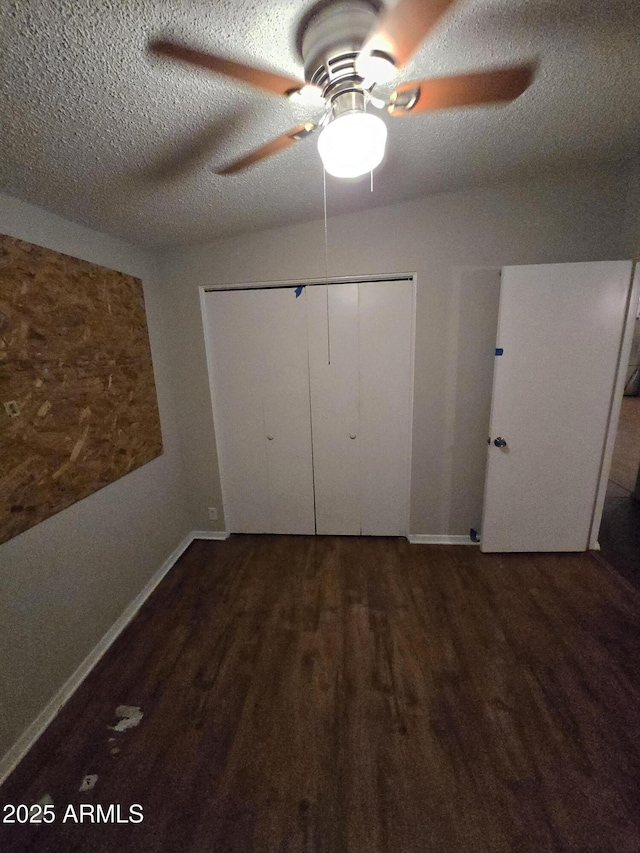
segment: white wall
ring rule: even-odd
[[[148,581],[191,528],[186,511],[176,423],[169,389],[168,370],[172,354],[167,343],[165,310],[155,260],[150,254],[9,197],[0,195],[0,232],[142,278],[164,445],[163,455],[0,546],[0,756],[17,740]]]
[[[416,271],[418,280],[411,532],[418,534],[466,534],[480,523],[498,294],[497,270],[504,265],[630,258],[635,248],[638,195],[630,190],[638,185],[637,174],[622,167],[547,174],[531,180],[437,196],[329,219],[329,276]],[[194,527],[209,529],[206,506],[221,506],[221,500],[198,293],[198,285],[312,278],[325,275],[324,224],[318,221],[219,240],[180,251],[165,252],[162,263],[172,302],[171,343],[180,357],[174,361],[174,381],[180,404],[180,426]]]

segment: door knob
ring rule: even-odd
[[[506,447],[507,443],[505,439],[504,438],[499,436],[495,438],[494,443],[495,446],[501,448]]]

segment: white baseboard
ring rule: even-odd
[[[193,540],[197,539],[222,541],[227,539],[230,535],[230,533],[223,531],[193,531],[191,534]]]
[[[434,544],[457,545],[478,545],[479,543],[472,541],[468,535],[443,535],[421,534],[410,534],[406,537],[411,544]]]
[[[223,531],[192,531],[182,541],[160,567],[141,591],[87,656],[76,670],[19,738],[18,740],[0,760],[0,785],[3,783],[81,684],[122,631],[131,621],[147,599],[184,552],[195,539],[205,539],[224,540],[230,535]]]

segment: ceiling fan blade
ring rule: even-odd
[[[249,84],[277,95],[289,95],[293,92],[299,91],[305,85],[303,81],[255,68],[168,40],[158,39],[150,42],[148,47],[150,52],[160,56],[182,61],[190,64]]]
[[[311,135],[318,127],[314,124],[310,122],[292,129],[266,144],[256,149],[247,155],[233,162],[224,168],[216,170],[216,174],[223,175],[227,175],[234,174],[254,164],[255,163],[280,151]]]
[[[426,80],[403,84],[392,94],[390,103],[387,109],[392,116],[400,117],[435,110],[455,107],[479,105],[512,101],[524,92],[534,79],[536,64],[526,64],[491,71],[479,72]]]
[[[441,17],[456,0],[398,0],[397,4],[383,13],[375,30],[366,40],[361,51],[362,56],[381,54],[391,58],[395,66],[400,68],[409,60]]]

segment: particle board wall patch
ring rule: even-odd
[[[141,281],[133,277],[0,234],[0,504],[0,544],[161,455],[162,441]]]

